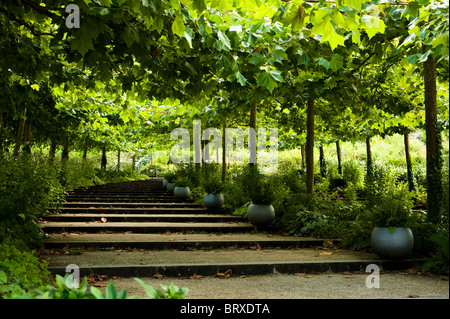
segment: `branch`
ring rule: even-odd
[[[34,36],[39,37],[44,35],[55,36],[54,34],[45,32],[37,32],[34,26],[25,21],[19,19],[13,15],[9,13],[5,10],[1,8],[0,7],[0,12],[4,14],[10,21],[13,21],[17,23],[22,26],[26,27]]]

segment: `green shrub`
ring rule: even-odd
[[[40,262],[34,252],[22,251],[16,248],[17,243],[8,242],[8,243],[4,242],[0,244],[0,298],[14,298],[25,293],[28,290],[42,287],[48,283],[50,272],[48,272],[46,264]]]
[[[217,194],[221,193],[224,189],[225,187],[220,177],[216,175],[212,175],[214,176],[209,176],[202,178],[200,184],[203,189],[206,193],[213,194]]]
[[[34,245],[42,245],[41,241],[43,234],[37,222],[37,215],[46,213],[49,207],[58,207],[64,199],[64,190],[59,180],[59,176],[61,169],[60,165],[51,161],[46,157],[39,155],[31,155],[23,154],[16,159],[0,158],[0,240],[10,238],[21,239],[27,246]]]
[[[57,274],[55,280],[56,286],[51,285],[22,292],[11,297],[15,299],[138,299],[138,297],[127,297],[127,292],[125,289],[118,292],[114,284],[110,283],[105,289],[105,293],[93,286],[88,289],[87,279],[85,276],[82,281],[79,288],[67,284],[70,274],[67,274],[63,277]],[[170,286],[161,285],[162,290],[157,289],[144,283],[141,279],[135,278],[135,279],[144,289],[149,299],[183,299],[188,292],[188,288],[179,288],[172,283]],[[1,279],[1,272],[0,274],[0,281]]]

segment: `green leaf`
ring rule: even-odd
[[[336,71],[340,69],[343,69],[343,63],[344,57],[340,55],[336,54],[335,53],[329,63],[329,67],[333,70]]]
[[[282,72],[278,70],[270,70],[269,73],[272,77],[273,78],[277,81],[280,82],[284,82],[284,80],[281,74],[282,74]]]
[[[277,83],[277,82],[269,72],[263,72],[257,75],[257,83],[258,87],[265,87],[272,93],[274,89],[278,86]]]
[[[101,291],[97,288],[93,286],[90,289],[91,293],[93,294],[96,299],[105,299],[105,297]]]
[[[157,299],[157,289],[144,283],[141,279],[137,278],[134,278],[144,289],[146,293],[150,300],[151,299]]]
[[[109,299],[115,299],[117,298],[116,289],[114,285],[115,284],[110,283],[106,288],[106,298]]]
[[[240,82],[241,86],[245,86],[247,81],[247,79],[238,71],[236,74],[236,78],[239,84]]]
[[[262,55],[258,53],[254,53],[251,58],[249,62],[249,63],[254,65],[259,66],[265,63],[266,63],[267,59]]]
[[[222,44],[222,45],[229,50],[226,51],[232,50],[231,46],[230,41],[226,34],[219,30],[218,32],[218,36],[219,40]]]
[[[329,34],[328,39],[327,39],[329,43],[332,50],[334,50],[338,45],[345,46],[345,38],[337,33],[335,32],[331,32],[333,33]]]
[[[175,19],[172,25],[172,29],[173,33],[181,37],[184,35],[185,29],[185,25],[182,17],[180,16],[182,15],[176,15]]]

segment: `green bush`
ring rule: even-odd
[[[8,242],[8,243],[4,242],[0,244],[0,298],[14,298],[25,293],[29,290],[42,287],[48,283],[50,274],[45,263],[41,263],[34,252],[22,251],[16,248],[17,243]]]
[[[56,286],[52,285],[24,291],[20,294],[16,294],[10,297],[16,299],[138,299],[138,297],[131,296],[127,298],[127,292],[125,289],[118,292],[114,284],[110,283],[105,289],[105,293],[93,286],[88,289],[87,279],[85,276],[81,282],[80,287],[73,287],[73,284],[68,285],[70,273],[64,276],[56,275]],[[172,283],[170,286],[161,285],[162,290],[157,289],[144,283],[141,279],[135,278],[135,279],[144,289],[149,299],[183,299],[188,292],[188,288],[179,288]],[[0,274],[0,281],[1,279],[1,272]]]
[[[21,239],[27,246],[32,245],[41,245],[42,233],[38,224],[37,215],[46,213],[48,208],[53,207],[58,207],[64,199],[64,189],[60,183],[59,176],[61,169],[60,164],[51,161],[46,157],[39,155],[30,155],[24,154],[16,159],[0,158],[0,240],[10,238]]]

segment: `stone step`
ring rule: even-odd
[[[252,232],[255,228],[252,224],[243,222],[231,222],[227,223],[211,222],[207,223],[203,222],[194,223],[160,222],[141,222],[137,223],[127,222],[114,222],[98,223],[92,222],[88,223],[84,222],[75,222],[71,223],[65,222],[41,222],[41,227],[45,233],[80,232],[96,233],[101,232],[122,232],[145,233],[187,232],[215,233],[220,232],[224,233],[235,232]]]
[[[66,202],[98,202],[121,203],[125,202],[136,203],[192,203],[192,200],[186,200],[178,199],[174,197],[157,197],[159,198],[151,197],[98,197],[93,196],[89,197],[66,197]]]
[[[131,249],[162,250],[175,249],[179,250],[200,249],[205,249],[242,248],[246,249],[271,248],[303,248],[339,244],[342,240],[330,240],[301,237],[295,237],[277,234],[253,233],[209,234],[184,234],[176,233],[154,234],[127,234],[123,233],[109,234],[89,234],[68,233],[64,234],[51,234],[45,241],[45,249],[95,249],[99,250],[110,249]]]
[[[64,214],[70,214],[68,213],[78,214],[82,213],[87,214],[97,213],[108,214],[195,214],[206,213],[209,211],[205,208],[199,207],[177,208],[179,207],[164,207],[142,208],[133,208],[111,207],[71,207],[64,207],[57,209],[49,209],[49,211],[57,211]]]
[[[77,214],[61,214],[45,216],[45,221],[50,222],[103,222],[102,219],[106,222],[161,222],[216,222],[236,222],[243,221],[243,218],[239,216],[225,215],[193,214],[125,214],[86,214],[81,213]]]
[[[93,274],[123,277],[135,277],[161,275],[168,277],[188,277],[193,275],[210,276],[221,274],[227,274],[235,276],[261,275],[279,273],[287,274],[356,271],[365,272],[366,267],[371,264],[379,266],[383,271],[390,270],[400,270],[422,266],[425,261],[420,259],[396,260],[383,260],[373,254],[340,250],[319,251],[314,249],[303,248],[286,250],[274,249],[221,250],[163,251],[135,251],[125,250],[103,251],[85,251],[78,254],[43,254],[39,257],[49,260],[48,268],[52,273],[64,274],[67,265],[74,264],[80,267],[80,276],[86,276]]]
[[[67,202],[62,205],[63,208],[101,208],[99,207],[106,208],[116,208],[114,207],[123,208],[154,208],[158,207],[173,208],[203,208],[203,206],[199,204],[195,203],[187,203],[189,202],[181,203],[159,203],[155,202],[151,203],[140,202],[142,203],[126,202],[105,202],[107,203],[99,202]]]

